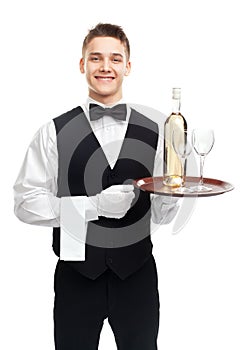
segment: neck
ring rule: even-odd
[[[172,107],[172,111],[174,114],[178,114],[180,113],[180,109],[181,105],[180,99],[173,99],[172,104],[173,104]]]
[[[118,94],[114,96],[110,95],[108,96],[106,95],[104,96],[96,94],[90,91],[89,92],[89,97],[96,101],[105,105],[111,105],[115,104],[122,99],[122,93]]]

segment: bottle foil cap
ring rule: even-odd
[[[172,98],[175,99],[180,99],[181,97],[181,88],[173,88],[172,91]]]

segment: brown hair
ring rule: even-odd
[[[82,51],[83,57],[87,45],[88,45],[90,41],[96,37],[112,37],[120,40],[121,42],[125,47],[127,57],[127,61],[129,59],[130,55],[130,46],[129,41],[126,35],[123,30],[120,26],[107,23],[100,23],[90,30],[89,31],[83,42]]]

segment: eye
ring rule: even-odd
[[[97,56],[91,56],[90,60],[95,62],[98,61],[99,61],[99,57]]]
[[[117,57],[114,57],[113,60],[113,62],[117,63],[121,62],[121,58]]]

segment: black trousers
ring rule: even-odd
[[[156,266],[152,255],[149,260],[136,272],[124,280],[122,280],[113,272],[109,269],[95,280],[88,279],[72,268],[68,263],[59,260],[56,268],[55,277],[55,295],[54,314],[55,350],[98,350],[99,339],[104,320],[107,318],[114,334],[118,350],[157,350],[157,339],[159,324],[159,299]]]

